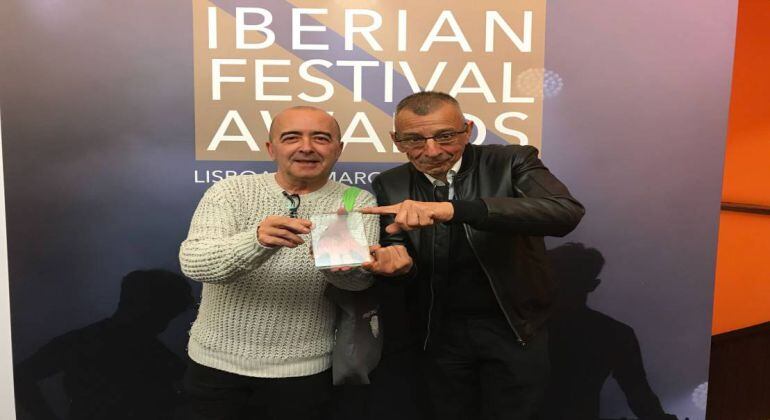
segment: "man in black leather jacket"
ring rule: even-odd
[[[530,419],[543,395],[548,375],[547,335],[543,327],[549,312],[552,287],[545,261],[544,236],[563,236],[573,230],[584,214],[583,207],[541,162],[534,147],[514,145],[468,145],[473,123],[465,119],[457,101],[446,93],[420,92],[403,99],[397,107],[392,138],[400,151],[406,154],[411,162],[381,173],[373,185],[380,207],[363,209],[365,213],[381,214],[383,245],[404,244],[416,263],[406,279],[407,299],[415,332],[424,351],[422,362],[434,415],[441,419],[501,418]]]

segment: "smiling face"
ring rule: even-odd
[[[273,121],[270,130],[270,140],[267,144],[267,151],[277,165],[277,181],[285,188],[295,192],[311,192],[321,187],[326,183],[333,167],[342,152],[339,127],[335,120],[325,112],[316,108],[304,107],[286,109],[278,114]]]
[[[395,117],[395,133],[391,133],[392,138],[429,138],[445,133],[466,131],[457,135],[452,143],[440,145],[432,139],[427,140],[423,147],[415,148],[403,148],[399,146],[399,150],[405,153],[410,161],[420,172],[428,174],[435,178],[445,180],[447,172],[460,159],[471,134],[472,122],[468,121],[466,126],[466,121],[459,107],[450,103],[444,103],[433,109],[425,115],[420,115],[407,108],[401,110]]]

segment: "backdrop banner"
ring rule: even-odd
[[[546,241],[560,291],[550,331],[552,382],[542,414],[544,419],[705,418],[715,255],[737,1],[700,0],[631,2],[549,0],[497,0],[430,2],[399,0],[210,0],[109,2],[40,0],[7,0],[0,4],[0,105],[8,254],[10,307],[3,307],[0,315],[10,313],[13,355],[0,355],[14,364],[17,418],[171,418],[186,405],[179,384],[186,366],[185,345],[195,309],[154,315],[152,334],[118,325],[113,315],[118,307],[136,310],[163,302],[182,309],[200,294],[200,284],[179,278],[178,251],[197,203],[207,188],[228,176],[275,171],[264,146],[271,120],[280,110],[293,105],[316,105],[339,119],[345,148],[331,179],[368,189],[379,172],[406,161],[389,139],[395,106],[402,97],[420,90],[440,90],[455,96],[474,125],[473,144],[530,144],[540,149],[544,162],[587,208],[579,228],[566,237]],[[411,366],[401,364],[398,354],[384,354],[379,378],[367,389],[343,389],[335,411],[339,419],[384,418],[418,419],[417,401],[408,391]]]

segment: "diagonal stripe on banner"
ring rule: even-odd
[[[292,34],[291,24],[275,24],[279,22],[291,22],[294,5],[282,0],[210,0],[210,2],[229,14],[235,17],[236,7],[259,7],[269,10],[273,15],[273,24],[270,28],[275,34],[277,44],[293,55],[303,60],[318,59],[323,59],[333,63],[339,60],[364,61],[375,61],[381,64],[377,67],[381,70],[384,66],[382,61],[355,45],[352,50],[344,50],[344,36],[335,32],[330,28],[323,32],[303,32],[303,42],[308,43],[325,44],[329,45],[329,50],[292,50]],[[395,109],[395,103],[385,102],[382,93],[382,88],[384,84],[384,71],[376,72],[376,77],[367,75],[367,83],[362,83],[362,99],[376,107],[388,115],[392,115]],[[353,92],[354,81],[353,73],[349,67],[332,66],[328,68],[319,65],[316,69]],[[413,93],[406,77],[394,70],[393,83],[393,98],[402,98]],[[487,130],[485,144],[510,144],[491,130]],[[305,15],[303,21],[309,22],[315,25],[326,26],[311,16]]]

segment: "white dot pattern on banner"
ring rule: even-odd
[[[180,262],[183,272],[192,279],[204,283],[198,315],[190,332],[189,355],[196,362],[222,370],[249,376],[266,377],[304,376],[320,372],[330,367],[330,354],[333,344],[335,308],[323,295],[327,282],[344,289],[358,290],[371,286],[372,278],[361,269],[339,274],[322,272],[315,268],[309,247],[310,235],[302,235],[306,243],[295,248],[265,248],[256,241],[256,227],[268,215],[288,215],[287,201],[272,174],[230,177],[215,184],[205,194],[194,214],[188,236],[180,248]],[[298,217],[307,219],[312,214],[335,212],[340,206],[345,185],[330,181],[318,191],[301,196]],[[379,227],[377,216],[364,216],[369,244],[378,243]],[[374,206],[377,202],[369,192],[362,191],[357,198],[356,207]]]
[[[696,387],[692,394],[692,400],[695,405],[700,409],[705,411],[707,407],[708,382],[705,382]]]
[[[524,71],[519,74],[516,79],[516,86],[520,93],[524,95],[540,99],[545,98],[551,98],[557,96],[562,90],[564,83],[560,75],[554,71],[541,68],[533,68]]]

